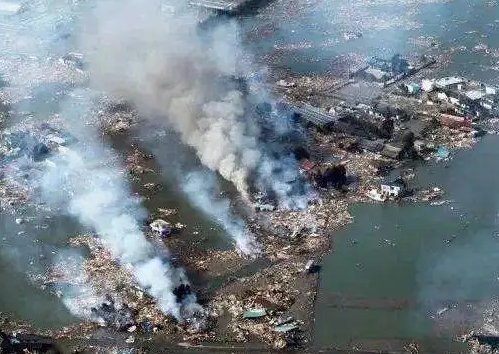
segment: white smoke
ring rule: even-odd
[[[201,172],[190,172],[183,181],[182,188],[194,205],[213,218],[217,220],[234,241],[237,249],[245,256],[255,256],[260,252],[260,248],[256,240],[252,234],[247,228],[243,220],[232,213],[229,200],[220,197],[217,188],[215,176],[212,174]]]
[[[88,90],[74,90],[67,95],[73,97],[59,103],[58,113],[49,119],[65,126],[67,133],[77,137],[81,142],[68,148],[60,147],[42,169],[42,176],[29,181],[41,191],[43,202],[55,209],[62,207],[83,224],[97,233],[114,258],[130,269],[137,283],[155,298],[160,309],[166,314],[171,314],[181,321],[185,316],[183,309],[195,310],[199,308],[193,295],[184,298],[182,303],[178,303],[173,291],[176,286],[188,283],[182,270],[171,266],[167,257],[147,241],[139,225],[147,213],[140,205],[140,201],[130,195],[130,189],[123,174],[125,168],[116,162],[117,158],[100,140],[102,135],[96,128],[97,114],[93,111],[95,94]],[[71,40],[65,40],[68,29],[75,26],[75,15],[80,11],[78,1],[56,1],[48,0],[28,3],[26,12],[19,15],[26,26],[8,35],[1,34],[3,50],[15,53],[27,53],[20,58],[18,54],[1,56],[0,64],[9,82],[17,90],[11,90],[12,101],[17,102],[41,93],[48,95],[49,99],[33,100],[25,104],[34,115],[45,121],[47,104],[58,99],[50,90],[50,84],[63,82],[81,86],[85,79],[71,73],[78,72],[57,60],[58,56],[67,53]],[[82,302],[74,303],[78,299],[62,298],[66,305],[78,315],[88,313],[88,307],[98,301],[92,289],[82,289],[87,290]],[[33,62],[39,63],[34,71],[29,64]],[[39,165],[31,161],[34,170],[39,169]],[[25,126],[24,115],[18,124]]]
[[[299,176],[296,163],[288,164],[289,160],[271,157],[259,139],[261,132],[253,117],[249,114],[244,90],[228,78],[249,76],[251,65],[239,43],[238,28],[235,22],[229,22],[210,31],[200,33],[197,15],[176,2],[170,1],[111,0],[97,4],[80,39],[83,50],[87,54],[93,87],[130,99],[138,108],[140,113],[148,117],[161,117],[157,120],[164,126],[172,127],[179,133],[184,143],[194,148],[201,162],[209,168],[220,173],[224,178],[232,182],[243,196],[249,197],[249,180],[256,180],[257,187],[275,193],[282,207],[299,208],[304,207],[304,193],[284,185],[287,181],[275,182],[275,170],[293,170],[295,180]],[[160,12],[161,4],[171,5],[177,11],[169,12]]]
[[[50,271],[56,274],[56,282],[54,288],[60,292],[63,303],[73,315],[90,320],[94,319],[91,309],[97,308],[105,301],[105,297],[96,293],[95,289],[92,287],[84,268],[84,259],[82,255],[71,252],[59,252]],[[70,289],[63,289],[59,286],[59,282],[74,284]]]
[[[46,163],[49,167],[43,178],[41,186],[45,194],[45,199],[58,204],[61,198],[68,201],[68,212],[86,226],[92,228],[102,240],[104,245],[118,261],[130,269],[138,284],[155,298],[160,309],[166,314],[170,314],[181,320],[181,305],[177,303],[173,290],[183,280],[178,270],[174,268],[158,254],[152,244],[147,241],[140,227],[140,220],[145,214],[137,199],[130,196],[129,189],[117,167],[109,164],[112,154],[90,140],[83,151],[61,147],[58,154]],[[102,164],[102,159],[108,163]]]

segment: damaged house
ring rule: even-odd
[[[293,106],[292,109],[294,113],[294,119],[299,122],[309,127],[314,127],[320,131],[326,133],[331,132],[337,120],[338,117],[327,114],[316,107],[306,104],[300,104],[302,105]]]
[[[389,180],[381,184],[381,193],[387,197],[390,198],[395,198],[393,199],[401,198],[409,194],[409,190],[408,190],[406,182],[401,178],[400,177],[393,180]]]
[[[365,79],[373,81],[380,82],[384,83],[396,77],[402,77],[409,74],[411,71],[411,67],[406,59],[399,54],[395,54],[391,59],[384,59],[376,57],[372,57],[368,59],[368,67],[364,70],[361,71],[357,74]]]

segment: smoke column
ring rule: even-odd
[[[244,220],[232,213],[230,200],[221,196],[216,174],[208,169],[201,166],[193,157],[193,151],[179,140],[178,134],[172,131],[156,130],[152,127],[141,125],[141,133],[144,137],[143,141],[149,150],[155,156],[155,160],[160,166],[163,177],[170,185],[178,185],[180,189],[188,198],[192,205],[214,220],[225,230],[226,234],[234,243],[241,255],[252,257],[259,253],[260,248],[254,237],[248,229]]]
[[[180,321],[200,309],[193,295],[184,298],[183,303],[178,303],[172,291],[178,285],[188,283],[182,270],[171,266],[166,255],[159,253],[154,246],[147,241],[139,224],[146,212],[140,205],[140,201],[130,195],[130,189],[123,175],[124,170],[114,155],[99,139],[101,135],[97,128],[96,94],[88,90],[65,91],[66,99],[59,102],[56,114],[50,118],[64,125],[68,133],[76,137],[80,142],[68,148],[61,146],[51,159],[45,161],[43,167],[33,161],[28,161],[35,171],[41,168],[42,175],[31,180],[34,190],[40,191],[42,200],[55,209],[62,207],[85,226],[91,229],[100,237],[115,259],[130,269],[139,285],[155,298],[159,307],[164,313],[173,315]],[[74,16],[78,2],[67,3],[48,0],[46,3],[29,3],[27,7],[34,6],[23,17],[41,18],[42,24],[32,23],[33,36],[29,29],[9,34],[9,41],[4,41],[13,52],[21,51],[36,59],[23,59],[21,69],[29,68],[21,75],[15,75],[16,70],[9,71],[8,80],[22,93],[46,93],[53,99],[49,84],[66,80],[77,86],[82,81],[72,81],[71,70],[57,61],[57,56],[67,52],[70,43],[60,38],[66,38],[65,26],[74,27]],[[34,116],[45,108],[46,99],[29,106]],[[36,60],[38,70],[29,70],[30,60]],[[72,301],[64,299],[70,310],[75,310]],[[9,61],[2,61],[3,67],[9,69]],[[80,309],[74,313],[80,315],[85,312]],[[14,57],[13,63],[19,63],[19,59]],[[94,292],[89,290],[89,296],[94,297]],[[43,113],[39,118],[48,119]],[[19,123],[25,124],[23,117]]]
[[[197,208],[201,209],[205,213],[218,221],[234,241],[237,248],[244,256],[253,256],[258,254],[260,250],[255,238],[247,228],[243,220],[235,216],[232,212],[229,200],[220,198],[217,188],[215,175],[202,172],[191,172],[186,177],[182,183],[182,189]]]
[[[259,139],[262,131],[248,112],[248,101],[243,90],[228,78],[248,76],[251,68],[250,62],[239,44],[236,22],[231,22],[200,34],[197,15],[173,2],[174,12],[160,11],[160,2],[134,0],[99,2],[93,11],[94,16],[88,19],[81,37],[82,50],[87,54],[93,87],[128,99],[138,107],[140,113],[162,125],[176,130],[184,143],[194,148],[201,162],[210,169],[218,172],[226,179],[232,182],[244,197],[249,198],[249,180],[255,180],[256,187],[274,194],[282,208],[302,208],[306,206],[306,193],[286,185],[286,180],[275,182],[280,177],[292,175],[294,179],[300,178],[295,160],[274,158]]]
[[[175,287],[185,281],[181,272],[169,265],[164,256],[158,254],[152,244],[147,241],[140,227],[140,221],[146,214],[138,199],[130,196],[129,188],[112,153],[94,139],[98,133],[87,125],[77,123],[76,118],[84,122],[90,120],[85,117],[93,113],[84,111],[92,105],[84,98],[86,93],[78,92],[78,106],[66,102],[61,113],[73,132],[85,138],[85,142],[70,148],[60,147],[58,153],[46,163],[48,167],[41,184],[45,199],[55,205],[67,203],[67,211],[84,225],[94,230],[115,259],[130,269],[138,284],[154,297],[163,312],[181,319],[181,308],[172,292]]]

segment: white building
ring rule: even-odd
[[[466,92],[466,97],[473,101],[476,101],[481,99],[486,96],[486,93],[482,91],[478,90],[471,90]]]
[[[382,184],[381,187],[382,194],[386,195],[389,197],[395,198],[399,196],[401,193],[402,189],[401,187],[396,185],[392,185]]]
[[[398,178],[393,181],[387,182],[381,184],[381,193],[389,198],[397,198],[403,196],[404,193],[405,195],[406,189],[406,185],[404,181],[400,178]]]
[[[435,85],[436,87],[441,89],[450,88],[453,86],[457,87],[458,84],[463,84],[461,83],[466,82],[466,79],[462,77],[458,77],[454,76],[452,77],[447,77],[441,78],[435,81]]]
[[[486,86],[485,89],[487,95],[495,95],[497,90],[496,89],[495,87],[490,86]]]
[[[437,98],[442,101],[448,101],[448,96],[443,92],[438,92],[437,94]]]

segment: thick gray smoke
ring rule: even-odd
[[[183,181],[182,189],[193,203],[197,207],[205,213],[218,221],[229,235],[231,236],[238,250],[245,256],[252,256],[257,255],[260,251],[259,246],[254,237],[247,228],[243,220],[232,213],[229,200],[220,198],[215,176],[204,172],[190,172]]]
[[[245,90],[237,85],[233,78],[248,76],[251,66],[238,41],[238,29],[235,22],[231,22],[210,31],[200,33],[197,15],[174,2],[169,3],[175,11],[160,11],[162,1],[155,0],[146,2],[135,0],[117,1],[113,0],[97,4],[93,12],[94,16],[87,23],[80,42],[88,60],[94,87],[127,98],[135,104],[142,115],[158,118],[158,122],[177,131],[184,142],[194,148],[201,162],[233,183],[242,195],[249,199],[250,180],[255,181],[255,186],[276,196],[282,208],[302,208],[306,206],[306,192],[294,190],[283,178],[277,183],[278,177],[298,178],[298,170],[295,161],[272,157],[259,139],[261,132],[248,110]]]

